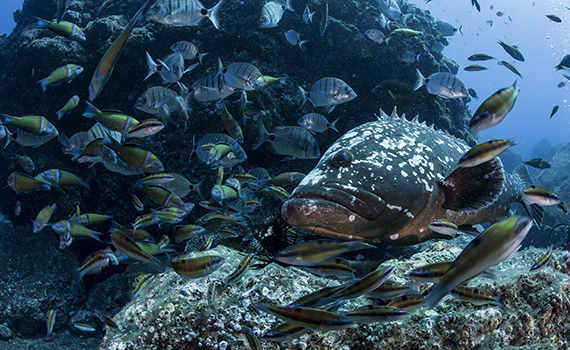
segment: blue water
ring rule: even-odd
[[[0,4],[0,34],[7,33],[5,34],[10,34],[14,27],[15,27],[15,23],[12,15],[14,10],[22,7],[23,0],[3,0]]]
[[[459,27],[462,23],[464,36],[458,33],[453,37],[449,38],[450,44],[444,51],[445,55],[454,59],[461,65],[458,75],[467,86],[475,89],[480,97],[479,101],[472,101],[470,105],[473,111],[489,96],[499,89],[512,85],[517,76],[504,67],[497,65],[496,60],[482,62],[490,70],[478,72],[466,72],[462,69],[469,64],[481,62],[468,62],[467,56],[479,52],[489,54],[501,60],[507,60],[514,64],[525,79],[519,79],[517,84],[522,89],[514,108],[500,124],[481,132],[479,141],[516,137],[519,143],[515,148],[526,158],[530,157],[531,152],[536,143],[545,138],[549,139],[553,145],[568,142],[570,133],[570,120],[568,104],[570,94],[569,85],[559,89],[556,84],[567,79],[553,69],[570,50],[570,11],[564,7],[570,3],[562,1],[545,0],[533,2],[512,0],[490,2],[481,0],[481,13],[477,12],[469,0],[461,1],[437,0],[426,3],[420,0],[412,1],[423,9],[429,9],[433,16]],[[511,45],[518,45],[525,58],[525,62],[514,61],[495,40],[500,39]],[[562,19],[562,23],[554,23],[547,18],[546,14],[556,14]],[[560,106],[558,113],[550,120],[550,114],[555,104]],[[501,10],[504,14],[501,18],[495,14]],[[489,20],[493,21],[492,27],[485,22]]]

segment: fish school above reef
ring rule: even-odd
[[[508,174],[497,156],[517,143],[509,139],[476,145],[477,132],[500,123],[514,107],[520,88],[512,82],[485,100],[473,115],[466,102],[476,95],[456,75],[460,65],[441,53],[450,37],[464,32],[406,1],[255,1],[251,4],[230,0],[202,3],[198,0],[58,1],[49,6],[38,0],[26,0],[14,14],[17,25],[12,35],[0,37],[0,58],[4,63],[0,86],[4,167],[0,173],[7,180],[2,203],[2,240],[7,243],[3,267],[7,291],[0,291],[0,299],[6,306],[0,330],[0,342],[14,347],[54,345],[61,347],[108,349],[257,348],[341,349],[397,347],[404,349],[460,349],[537,346],[567,348],[568,280],[568,251],[557,249],[519,249],[522,241],[542,227],[553,227],[549,209],[565,210],[564,198],[532,182],[525,165]],[[499,43],[516,60],[525,61],[517,46]],[[513,215],[509,208],[516,201],[526,208]],[[495,58],[475,53],[473,61]],[[512,64],[504,60],[503,65],[520,76]]]

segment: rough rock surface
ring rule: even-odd
[[[545,253],[543,249],[530,248],[520,252],[496,267],[499,277],[496,281],[476,279],[470,285],[484,288],[496,295],[504,298],[504,308],[471,305],[454,299],[446,299],[434,309],[415,313],[400,321],[362,325],[348,330],[325,332],[312,332],[288,343],[290,345],[263,342],[264,349],[278,349],[284,346],[294,349],[473,349],[509,348],[514,349],[566,349],[569,345],[570,333],[568,329],[570,301],[568,294],[570,287],[569,269],[570,255],[567,251],[555,251],[549,267],[538,273],[530,274],[528,270],[538,257]],[[207,284],[217,282],[236,267],[241,258],[234,250],[220,246],[213,250],[199,254],[221,255],[227,259],[224,265],[208,277],[187,281],[171,271],[158,275],[139,296],[113,318],[123,327],[123,334],[113,331],[107,333],[100,349],[240,349],[248,346],[240,330],[242,325],[248,325],[259,336],[279,322],[275,317],[256,311],[250,305],[256,302],[285,305],[306,294],[326,286],[338,285],[338,281],[317,277],[295,268],[272,264],[261,270],[249,269],[242,280],[227,289],[217,300],[218,318],[208,305],[206,296]],[[454,258],[462,250],[452,242],[441,241],[429,244],[428,249],[405,260],[388,260],[381,265],[396,265],[394,276],[400,276],[410,269],[428,263]],[[362,297],[344,304],[342,310],[350,310],[371,301]]]

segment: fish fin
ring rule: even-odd
[[[38,20],[36,29],[42,28],[46,28],[49,22],[48,20],[41,19],[43,18],[36,17]]]
[[[521,200],[520,204],[521,203],[533,221],[539,230],[541,228],[544,216],[544,208],[541,206],[537,204],[531,204]]]
[[[101,111],[88,101],[86,101],[87,105],[87,107],[84,113],[83,114],[84,117],[90,118],[94,118],[95,115],[101,113]]]
[[[459,31],[461,35],[464,35],[462,31],[462,28],[463,24],[459,26],[461,27],[458,28],[458,32]]]
[[[205,56],[209,54],[210,53],[201,53],[200,55],[199,53],[198,60],[199,58],[199,63],[202,64],[202,61]]]
[[[481,232],[474,227],[475,226],[468,224],[464,224],[466,225],[461,225],[458,227],[458,231],[475,236],[479,235]]]
[[[290,0],[286,0],[285,7],[288,10],[292,12],[294,12],[295,11],[292,6],[292,1]]]
[[[48,77],[44,78],[38,81],[38,84],[39,82],[42,88],[42,89],[44,93],[49,85],[50,85],[48,81]]]
[[[426,83],[426,79],[422,74],[419,69],[416,68],[417,78],[417,79],[414,85],[414,89],[412,90],[416,91],[417,90]]]
[[[308,41],[309,40],[304,40],[299,42],[299,46],[301,50],[301,51],[305,51],[305,47],[304,46]]]
[[[261,119],[260,119],[258,123],[258,139],[252,146],[252,150],[256,150],[260,145],[269,140],[270,135],[267,131]]]
[[[518,177],[523,187],[527,187],[533,184],[533,181],[530,175],[526,166],[521,164],[513,171],[512,175]]]
[[[208,10],[207,11],[207,15],[206,15],[210,20],[216,29],[220,30],[218,14],[220,8],[223,1],[224,0],[220,0],[214,7]]]
[[[336,105],[331,105],[333,106],[328,106],[325,110],[324,112],[326,113],[330,113],[331,112],[335,109]]]
[[[302,109],[308,99],[307,97],[308,95],[307,91],[305,90],[300,86],[298,86],[298,88],[302,95],[303,101],[301,107]]]
[[[89,185],[91,178],[92,177],[86,177],[88,178],[84,178],[81,184],[84,187],[88,190],[90,190],[90,185]]]
[[[13,136],[11,135],[13,135],[6,127],[6,140],[4,148],[6,148],[10,142],[14,140]]]
[[[197,67],[200,63],[195,63],[191,65],[184,70],[182,74],[183,76],[186,73],[191,71]]]
[[[340,118],[337,118],[336,120],[331,123],[330,128],[337,132],[337,133],[339,132],[336,127],[336,124]]]
[[[146,53],[147,63],[149,70],[149,71],[143,81],[147,79],[155,73],[159,71],[158,68],[161,65],[154,62],[154,61],[148,52],[144,52]],[[167,69],[169,68],[167,67],[166,67]]]
[[[492,160],[474,167],[466,168],[458,168],[451,173],[446,179],[439,183],[439,189],[444,195],[445,200],[441,207],[448,209],[456,211],[475,211],[487,207],[496,201],[503,189],[505,178],[502,163],[498,157]]]

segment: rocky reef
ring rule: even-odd
[[[529,269],[546,250],[531,248],[523,250],[496,267],[498,274],[497,280],[476,279],[468,284],[486,289],[495,295],[503,298],[504,308],[472,305],[449,297],[433,310],[415,312],[401,321],[370,324],[344,330],[324,332],[314,331],[286,343],[262,342],[264,349],[383,349],[387,348],[410,349],[494,349],[499,348],[522,349],[566,349],[569,345],[570,330],[565,326],[568,322],[570,279],[568,275],[570,259],[568,251],[554,251],[550,266],[538,273],[530,274]],[[338,285],[339,281],[318,277],[296,268],[271,264],[261,270],[250,269],[240,281],[217,297],[218,317],[209,306],[206,295],[208,283],[217,283],[237,266],[242,257],[237,252],[222,246],[200,254],[218,255],[226,258],[224,265],[210,276],[202,279],[185,280],[172,271],[156,276],[136,299],[123,308],[114,318],[122,328],[124,332],[108,331],[100,349],[240,349],[248,346],[240,326],[245,325],[253,329],[259,337],[270,328],[280,323],[275,317],[256,311],[250,304],[257,302],[279,305],[287,305],[302,296],[324,287]],[[383,266],[396,266],[393,277],[400,280],[403,273],[424,264],[454,259],[462,249],[454,243],[465,244],[466,238],[458,238],[455,242],[443,241],[424,244],[427,249],[405,260],[390,260],[382,262]],[[351,310],[373,301],[364,297],[345,303],[341,310]],[[360,263],[353,261],[354,266],[369,267],[371,262]]]

